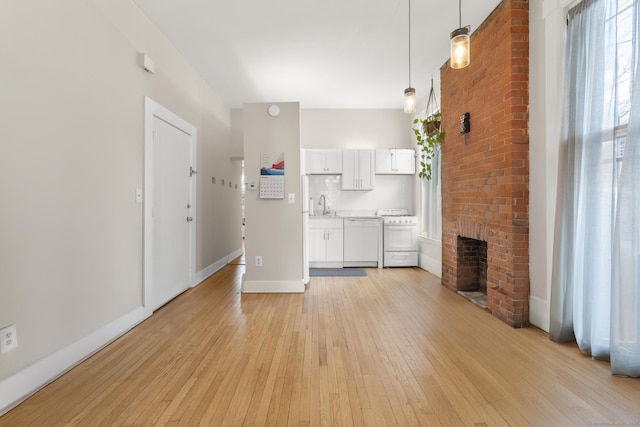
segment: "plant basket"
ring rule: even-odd
[[[441,121],[437,120],[439,121],[427,121],[423,123],[423,132],[426,134],[430,134],[435,131],[439,131],[440,129]]]

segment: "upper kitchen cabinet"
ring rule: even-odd
[[[342,174],[342,150],[338,149],[305,149],[305,162],[306,174]]]
[[[376,150],[376,174],[415,174],[416,165],[415,158],[415,151],[412,149],[384,149],[380,150]]]
[[[363,149],[357,150],[350,149],[346,150],[342,150],[343,163],[342,180],[342,190],[373,190],[375,181],[375,158],[376,152],[372,149]]]

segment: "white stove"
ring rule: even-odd
[[[384,252],[383,267],[410,267],[418,265],[418,258],[417,254],[418,246],[417,230],[418,226],[418,221],[416,216],[409,215],[407,209],[378,209],[377,216],[383,217],[383,242]]]
[[[402,224],[417,225],[417,217],[413,216],[400,216],[396,217],[382,217],[383,219],[383,224],[387,225],[388,224]]]

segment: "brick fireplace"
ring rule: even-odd
[[[456,291],[486,287],[488,311],[513,327],[527,326],[529,321],[528,187],[529,173],[528,101],[529,61],[528,30],[528,0],[504,0],[471,36],[471,66],[460,70],[450,69],[447,62],[441,69],[441,95],[442,125],[446,136],[442,146],[442,211],[443,215],[442,246],[442,285]],[[460,115],[470,112],[471,132],[465,137],[459,134]]]

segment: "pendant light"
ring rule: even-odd
[[[409,79],[409,87],[404,90],[404,113],[410,114],[414,112],[416,104],[415,99],[415,88],[411,87],[411,27],[411,0],[409,0],[408,23],[408,47]]]
[[[450,67],[454,69],[458,69],[466,67],[470,64],[470,26],[462,27],[461,22],[461,0],[459,0],[459,28],[453,31],[450,36],[451,40],[451,50]]]

